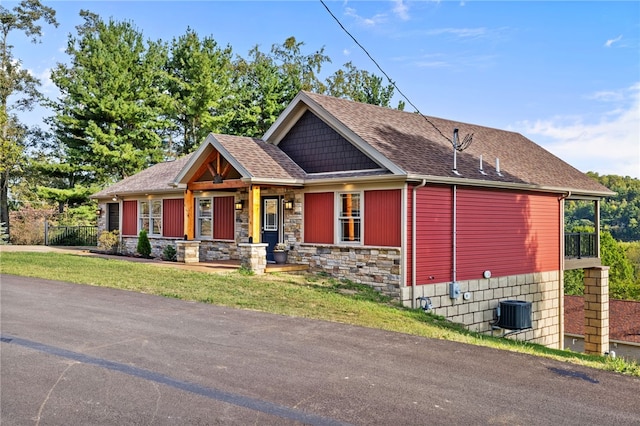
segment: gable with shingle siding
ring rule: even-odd
[[[303,169],[308,173],[318,173],[376,169],[380,166],[360,151],[352,144],[308,110],[296,123],[280,143],[277,146]]]

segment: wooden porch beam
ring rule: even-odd
[[[202,181],[189,183],[187,186],[188,189],[193,191],[198,190],[200,191],[205,190],[231,189],[238,188],[245,188],[249,186],[249,184],[240,180],[228,180],[221,183],[215,184],[210,181]]]

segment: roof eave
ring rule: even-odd
[[[139,196],[154,195],[177,194],[182,194],[182,188],[171,185],[167,185],[167,189],[162,189],[146,190],[142,191],[138,190],[130,191],[113,191],[99,196],[93,195],[89,196],[90,199],[100,200],[105,199],[111,199],[115,196],[121,198],[124,196]]]
[[[248,178],[241,178],[240,180],[247,183],[254,185],[264,185],[287,186],[292,186],[301,187],[305,185],[305,181],[302,179],[287,179],[275,178],[253,177]]]
[[[407,181],[407,175],[371,175],[369,176],[335,177],[316,179],[309,179],[305,180],[305,186],[314,186],[331,184],[362,183],[374,183],[379,182],[392,183],[394,182],[403,183]]]
[[[219,152],[231,165],[235,169],[244,177],[250,177],[252,176],[222,145],[211,132],[192,156],[175,178],[172,184],[178,186],[186,184],[185,180],[202,164],[202,158],[207,155],[207,150],[211,147]]]
[[[475,179],[445,177],[429,175],[422,175],[412,174],[407,176],[407,180],[418,181],[426,180],[429,183],[434,183],[456,185],[482,187],[498,189],[525,190],[529,191],[555,193],[560,194],[570,194],[571,196],[593,198],[600,198],[616,194],[609,191],[595,191],[565,187],[559,187],[522,183],[491,181]]]

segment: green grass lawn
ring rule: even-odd
[[[407,308],[363,285],[340,281],[320,275],[269,274],[264,276],[256,276],[240,271],[222,274],[200,273],[121,260],[68,254],[25,252],[0,252],[0,273],[34,277],[120,289],[236,308],[253,310],[298,317],[312,318],[460,342],[525,353],[622,373],[640,377],[640,364],[623,360],[552,349],[537,345],[466,331],[462,326],[451,323],[438,316]]]

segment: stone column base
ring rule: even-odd
[[[266,269],[266,249],[268,245],[267,243],[258,243],[254,244],[248,243],[240,243],[238,245],[240,261],[242,267],[251,271],[258,275],[264,274]]]
[[[199,251],[200,241],[176,241],[177,257],[177,261],[184,263],[199,263]]]
[[[601,266],[592,268],[584,269],[584,340],[584,347],[585,353],[599,355],[603,355],[609,351],[609,291],[608,278],[609,266]]]

